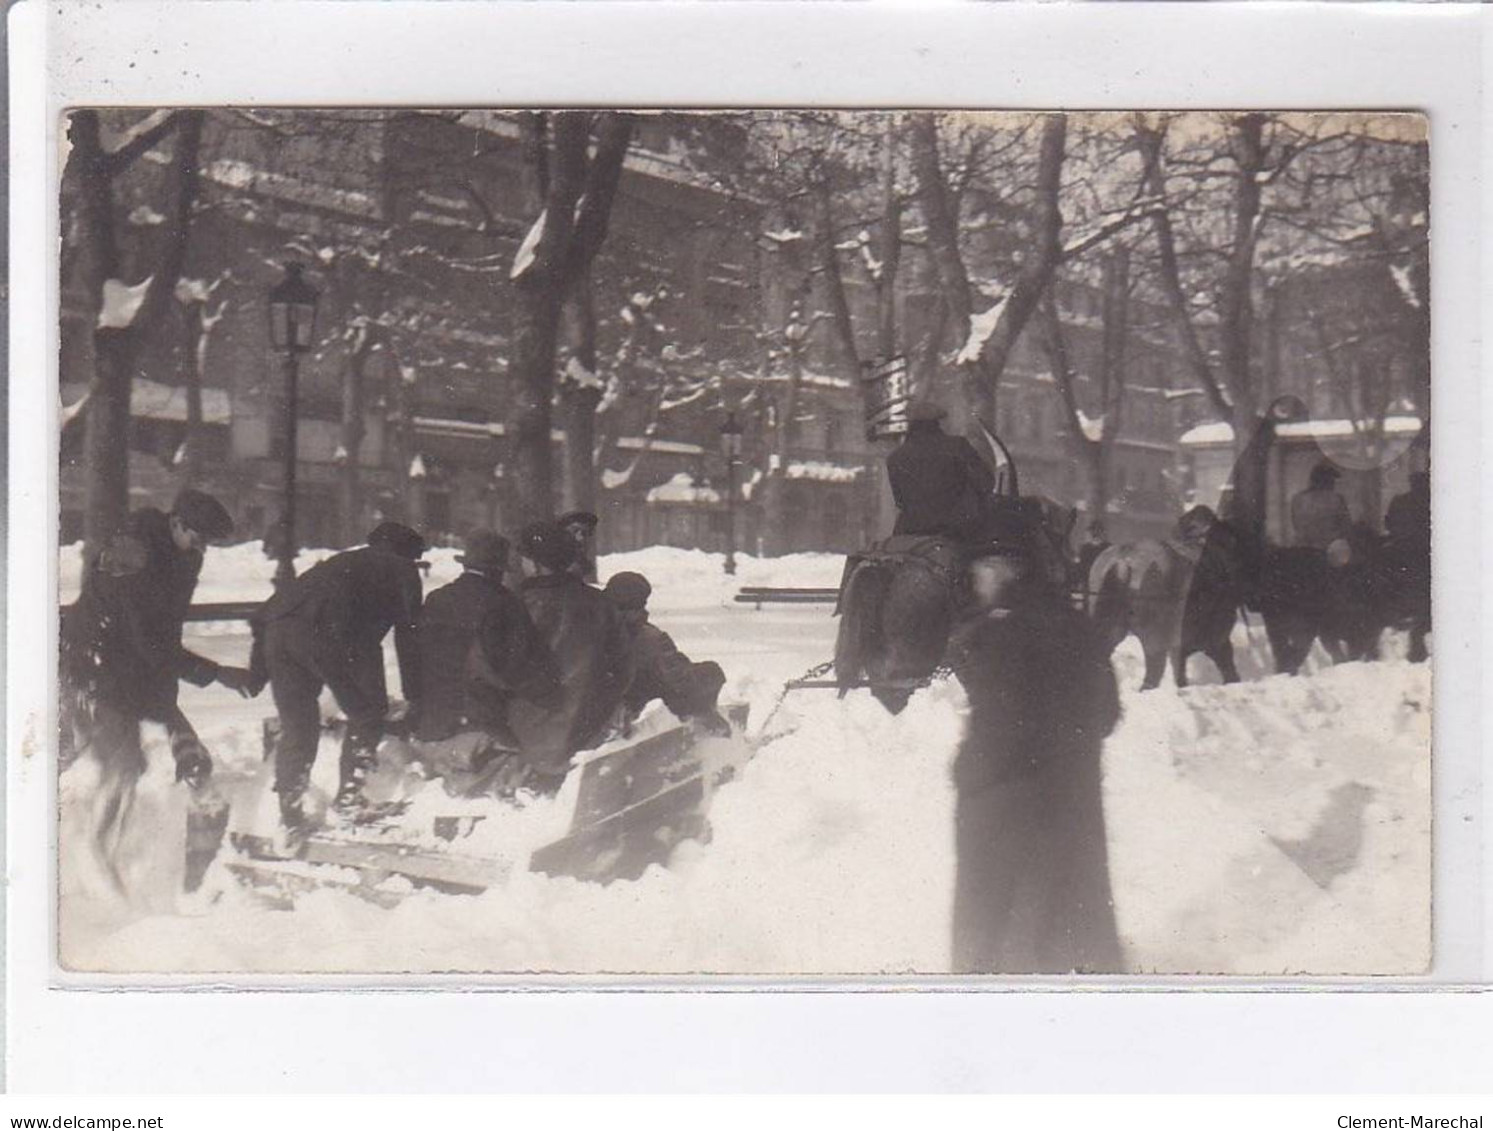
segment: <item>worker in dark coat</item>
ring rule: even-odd
[[[940,406],[924,400],[913,401],[908,409],[909,431],[900,445],[887,459],[892,494],[898,510],[894,534],[943,534],[968,543],[978,535],[994,485],[994,474],[965,437],[947,435],[940,424],[946,413]]]
[[[1393,498],[1386,511],[1385,526],[1389,541],[1392,545],[1416,556],[1429,560],[1431,539],[1431,506],[1430,477],[1428,472],[1413,472],[1409,478],[1409,490]]]
[[[123,780],[138,778],[145,768],[139,724],[147,720],[166,725],[180,780],[195,788],[207,781],[212,762],[177,704],[181,679],[203,688],[216,681],[247,696],[256,689],[247,669],[218,664],[183,647],[182,631],[202,567],[205,544],[227,538],[234,528],[230,516],[216,498],[187,488],[178,495],[169,514],[150,507],[135,512],[86,569],[79,601],[64,610],[61,643],[63,707],[62,764],[89,748],[108,772]]]
[[[366,546],[332,555],[280,589],[263,609],[264,658],[281,725],[274,777],[284,826],[291,832],[303,831],[307,820],[301,806],[320,738],[319,694],[328,687],[346,718],[336,808],[353,817],[363,808],[362,783],[372,765],[389,709],[382,642],[392,627],[404,696],[418,717],[420,690],[416,629],[421,606],[421,578],[416,564],[427,548],[419,533],[391,521],[373,530]]]
[[[1070,606],[1025,556],[983,558],[972,568],[975,611],[957,627],[950,644],[950,661],[970,700],[967,729],[954,764],[956,873],[953,919],[953,971],[960,973],[1119,973],[1123,962],[1112,901],[1101,787],[1102,742],[1117,724],[1121,709],[1106,646],[1087,617]]]
[[[599,522],[598,516],[592,512],[576,510],[563,515],[556,521],[576,541],[578,548],[577,559],[571,570],[593,585],[597,579],[597,572],[595,548],[595,537]]]
[[[1426,637],[1431,627],[1431,497],[1429,472],[1411,473],[1409,490],[1391,500],[1385,515],[1387,538],[1385,557],[1390,574],[1390,590],[1400,616],[1409,620],[1411,626],[1409,659],[1416,663],[1427,659]]]
[[[600,591],[584,583],[573,571],[578,550],[574,538],[555,522],[536,522],[523,529],[516,543],[526,576],[518,590],[554,663],[559,680],[558,692],[541,698],[515,697],[509,705],[509,725],[542,788],[556,788],[568,771],[574,754],[601,741],[618,716],[624,692],[632,678],[631,638],[615,605]]]
[[[1290,517],[1296,544],[1326,551],[1335,542],[1348,536],[1352,521],[1347,502],[1335,487],[1342,473],[1329,462],[1318,462],[1310,474],[1308,487],[1294,496],[1290,504]]]
[[[643,575],[633,572],[622,572],[609,579],[603,592],[616,604],[633,639],[634,675],[624,695],[624,705],[630,718],[635,718],[649,702],[660,698],[671,712],[682,720],[695,719],[713,733],[730,734],[730,726],[719,713],[717,699],[726,679],[722,670],[714,661],[693,662],[681,652],[669,634],[649,622],[647,605],[652,586]]]
[[[428,594],[421,610],[418,635],[421,699],[414,735],[423,742],[440,742],[462,732],[479,731],[500,735],[507,734],[507,702],[515,692],[541,699],[556,683],[551,663],[523,600],[503,583],[511,549],[506,538],[488,530],[477,530],[467,540],[466,550],[456,558],[464,570],[456,580]]]

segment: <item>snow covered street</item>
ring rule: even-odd
[[[230,973],[348,972],[851,974],[937,974],[947,969],[954,865],[950,766],[963,726],[964,694],[951,680],[919,692],[901,717],[889,717],[866,693],[798,692],[783,701],[755,758],[712,798],[710,844],[683,843],[667,867],[606,887],[515,870],[506,885],[475,897],[415,891],[390,910],[335,889],[303,895],[290,912],[267,908],[216,863],[202,892],[120,908],[101,905],[69,858],[67,832],[87,798],[86,764],[63,775],[62,959],[71,970]],[[1125,718],[1104,749],[1104,787],[1116,908],[1130,966],[1136,972],[1268,975],[1420,972],[1430,957],[1430,669],[1403,661],[1310,668],[1302,678],[1264,676],[1264,646],[1241,627],[1236,634],[1245,684],[1221,686],[1208,662],[1194,658],[1194,688],[1139,693],[1140,658],[1131,641],[1117,654]],[[743,560],[736,578],[725,578],[717,555],[658,548],[602,559],[601,574],[638,569],[654,581],[653,617],[692,657],[718,659],[729,678],[723,698],[751,704],[750,732],[760,734],[785,682],[830,655],[836,625],[827,606],[773,606],[759,612],[729,600],[740,585],[834,586],[844,559],[820,554]],[[245,703],[224,689],[183,687],[182,704],[228,778],[259,768],[261,720],[274,712],[267,695]],[[209,552],[199,602],[265,596],[271,564],[245,546]],[[249,644],[242,624],[189,626],[189,644],[218,659],[242,662]],[[152,733],[144,802],[174,821],[164,736]],[[521,815],[535,838],[552,835],[562,795]],[[427,589],[455,575],[453,551],[436,551]],[[69,548],[62,564],[63,599],[76,588],[76,554]],[[330,738],[316,766],[318,782],[336,778]],[[170,837],[142,838],[139,853],[169,852]]]

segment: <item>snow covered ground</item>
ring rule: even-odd
[[[201,893],[181,898],[170,893],[182,815],[162,734],[151,736],[152,769],[139,802],[145,829],[133,848],[141,894],[128,908],[99,898],[72,836],[88,803],[88,766],[63,775],[61,959],[75,971],[242,972],[938,973],[947,969],[953,872],[951,761],[962,731],[965,697],[952,681],[919,692],[902,716],[891,718],[864,693],[795,692],[773,713],[782,683],[830,654],[835,624],[826,606],[769,607],[759,612],[729,601],[739,585],[835,585],[843,559],[828,554],[742,561],[735,579],[724,577],[718,555],[657,548],[603,559],[602,576],[633,568],[654,580],[653,616],[691,656],[717,658],[729,675],[725,698],[751,703],[753,732],[769,731],[754,760],[713,796],[710,845],[688,842],[638,880],[602,886],[515,870],[506,884],[477,897],[415,892],[391,910],[332,889],[300,896],[291,912],[267,909],[216,865]],[[1139,693],[1140,657],[1129,642],[1116,654],[1126,716],[1104,749],[1105,797],[1117,913],[1130,964],[1139,972],[1246,974],[1418,973],[1430,960],[1430,669],[1401,660],[1312,668],[1303,678],[1271,677],[1259,627],[1235,633],[1246,683],[1222,687],[1208,662],[1194,658],[1194,688]],[[267,697],[245,704],[221,689],[183,687],[183,703],[227,776],[254,774],[260,759],[260,720],[273,712]],[[198,600],[263,597],[273,568],[253,546],[211,551]],[[565,826],[567,795],[495,816],[516,859]],[[248,643],[242,625],[210,625],[194,642],[215,658],[242,662]],[[455,576],[454,551],[437,551],[427,588]],[[329,739],[317,764],[317,783],[334,785],[336,756]],[[65,550],[61,581],[64,600],[76,589],[77,554]]]

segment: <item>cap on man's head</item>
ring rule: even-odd
[[[369,546],[379,548],[411,560],[419,560],[429,547],[423,537],[410,527],[394,522],[382,522],[370,533],[367,540]]]
[[[1322,486],[1334,484],[1341,476],[1341,471],[1331,463],[1323,461],[1315,465],[1310,475],[1310,485],[1315,486]]]
[[[609,579],[603,590],[621,609],[634,611],[645,609],[651,593],[651,585],[643,575],[630,571],[616,574]]]
[[[595,531],[600,522],[597,515],[589,511],[577,510],[561,515],[556,521],[559,526],[566,529],[581,528],[588,534]]]
[[[909,401],[906,414],[908,421],[914,423],[940,421],[946,417],[947,413],[943,407],[935,402],[924,398]]]
[[[508,540],[492,530],[478,528],[467,537],[465,551],[457,557],[458,563],[469,569],[501,573],[507,568],[510,546]]]
[[[576,539],[556,522],[538,521],[523,528],[518,537],[517,548],[522,556],[554,572],[563,572],[575,562],[578,551]]]
[[[234,524],[226,508],[212,496],[202,491],[186,488],[178,494],[173,504],[172,512],[183,525],[199,534],[205,540],[211,542],[225,539],[233,532]]]

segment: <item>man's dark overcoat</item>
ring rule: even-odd
[[[522,599],[495,576],[469,569],[452,582],[426,596],[420,615],[418,636],[422,694],[416,734],[423,741],[439,741],[469,728],[500,733],[506,729],[507,703],[514,692],[541,699],[556,684],[553,665]]]
[[[936,424],[915,424],[898,448],[888,458],[888,471],[892,493],[899,511],[894,534],[943,534],[968,539],[979,529],[994,483],[994,474],[965,437],[945,434]]]
[[[65,677],[93,698],[138,719],[172,723],[177,717],[178,682],[183,679],[197,686],[208,686],[218,674],[218,664],[183,647],[182,628],[202,569],[203,553],[179,548],[171,536],[169,515],[150,507],[130,515],[124,530],[113,538],[87,570],[78,602],[64,611],[61,647]]]
[[[560,678],[557,692],[540,698],[514,697],[509,708],[509,724],[530,764],[545,774],[563,774],[575,752],[596,742],[616,714],[633,673],[632,641],[619,611],[610,599],[572,574],[548,574],[524,580],[519,592]]]

